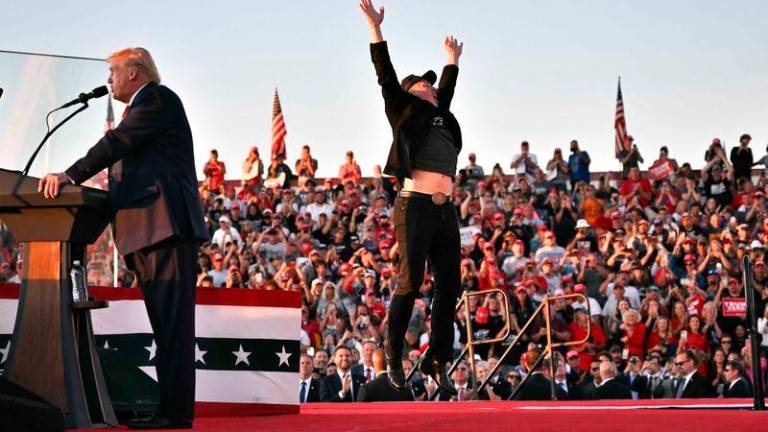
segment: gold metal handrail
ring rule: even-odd
[[[478,392],[482,390],[496,373],[529,328],[543,312],[544,315],[547,343],[541,355],[530,369],[534,371],[547,356],[552,357],[553,350],[561,347],[581,345],[588,342],[591,336],[591,319],[589,319],[585,337],[578,341],[552,342],[552,331],[550,311],[550,305],[559,300],[579,299],[585,306],[589,317],[591,317],[591,310],[588,298],[582,294],[575,293],[556,296],[546,295],[533,313],[504,352],[499,357],[497,364],[487,373],[485,378],[473,392],[476,398]],[[496,293],[501,294],[501,300],[507,323],[503,336],[478,341],[472,340],[472,329],[471,318],[467,307],[465,317],[467,336],[467,344],[445,373],[449,377],[469,352],[469,360],[470,377],[472,384],[476,383],[474,352],[474,346],[500,342],[507,339],[511,327],[509,309],[509,301],[506,292],[500,289],[493,289],[484,291],[464,292],[456,307],[456,311],[468,303],[469,297],[486,295],[490,293]],[[551,398],[556,399],[554,380],[556,363],[550,360],[551,376],[550,384]],[[411,380],[419,366],[426,356],[426,351],[418,360],[406,378],[407,382]],[[512,392],[509,399],[513,398],[531,374],[527,374]],[[435,392],[429,399],[436,397],[439,392]]]

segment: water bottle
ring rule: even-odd
[[[84,270],[79,260],[75,260],[73,263],[72,268],[70,273],[72,285],[72,298],[75,303],[87,300],[87,290]]]

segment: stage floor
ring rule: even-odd
[[[301,414],[253,417],[212,417],[195,419],[194,431],[267,431],[271,432],[290,431],[302,432],[377,431],[407,431],[411,432],[470,431],[475,432],[559,430],[574,431],[607,431],[628,430],[651,431],[674,430],[689,431],[732,430],[743,432],[768,430],[768,412],[751,412],[752,401],[745,399],[701,399],[685,401],[666,400],[642,401],[500,402],[485,401],[418,403],[395,403],[309,404],[301,406]]]

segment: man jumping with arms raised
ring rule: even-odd
[[[393,131],[393,140],[384,173],[397,177],[402,187],[394,205],[394,219],[399,255],[400,283],[392,298],[389,310],[389,323],[385,347],[389,383],[398,390],[406,386],[401,361],[403,342],[414,304],[424,278],[425,264],[428,259],[435,276],[435,293],[432,305],[432,328],[427,355],[422,364],[422,371],[432,376],[442,389],[456,395],[456,391],[446,374],[444,365],[452,359],[453,333],[453,320],[460,284],[460,239],[457,215],[449,199],[452,193],[458,157],[462,144],[461,132],[457,120],[449,110],[458,74],[458,61],[464,45],[451,36],[445,38],[444,47],[448,54],[448,64],[444,67],[438,87],[433,88],[438,76],[431,70],[422,75],[409,75],[399,83],[389,57],[387,43],[383,40],[381,29],[384,13],[383,6],[377,11],[370,0],[361,0],[360,7],[370,27],[372,37],[371,54],[385,103],[385,111]]]

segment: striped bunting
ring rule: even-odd
[[[196,312],[196,415],[241,415],[287,413],[297,413],[299,409],[297,388],[300,351],[300,293],[276,291],[259,291],[236,289],[198,289]],[[153,378],[156,347],[140,290],[92,287],[89,292],[96,298],[110,301],[109,308],[92,311],[92,320],[97,346],[117,350]],[[18,303],[18,285],[0,285],[0,369],[2,369],[7,356]]]

